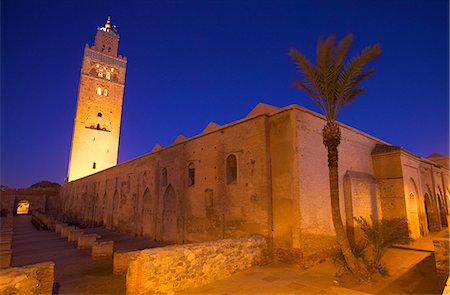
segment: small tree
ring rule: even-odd
[[[364,234],[363,238],[359,243],[369,248],[371,251],[370,257],[365,259],[367,265],[372,271],[376,271],[382,274],[387,274],[386,268],[382,265],[381,261],[388,248],[395,244],[405,244],[412,241],[406,220],[403,218],[383,219],[379,222],[371,216],[372,224],[370,223],[364,218],[360,216],[359,218],[354,218],[360,227]]]
[[[31,185],[30,188],[51,188],[60,187],[61,185],[57,183],[44,180],[37,183]]]

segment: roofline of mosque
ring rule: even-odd
[[[221,131],[225,129],[263,116],[268,117],[272,116],[288,111],[293,110],[297,110],[314,116],[323,120],[326,120],[324,116],[318,113],[296,104],[292,104],[281,108],[273,107],[277,109],[276,110],[266,113],[255,114],[254,116],[247,116],[243,118],[218,127],[212,130],[200,133],[200,134],[187,138],[185,140],[166,146],[161,146],[161,148],[157,150],[153,150],[149,152],[136,157],[125,161],[100,171],[69,182],[70,183],[77,181],[108,170],[120,166],[130,163],[134,161],[163,151],[185,143],[213,133]],[[344,128],[382,144],[391,145],[386,142],[343,123],[337,122],[341,128]],[[427,162],[430,162],[440,167],[438,164],[414,154],[401,148],[401,150],[411,155]]]

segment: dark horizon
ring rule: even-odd
[[[431,1],[385,1],[299,2],[295,1],[267,2],[246,1],[214,2],[203,1],[189,2],[134,2],[96,1],[91,3],[62,1],[2,1],[1,8],[1,120],[0,183],[12,187],[27,187],[42,180],[62,183],[66,175],[76,106],[81,60],[85,43],[93,44],[96,28],[104,24],[109,14],[120,34],[119,54],[128,57],[119,152],[120,163],[150,152],[155,144],[170,145],[180,133],[189,138],[198,134],[212,121],[223,125],[243,118],[260,102],[280,107],[297,104],[317,112],[318,108],[302,92],[291,87],[298,74],[288,55],[289,48],[295,47],[312,59],[318,37],[334,33],[339,39],[352,31],[354,38],[349,57],[370,44],[381,42],[384,54],[369,65],[378,70],[362,84],[366,91],[339,113],[338,121],[423,157],[436,152],[448,156],[449,144],[449,73],[449,30],[448,1]]]

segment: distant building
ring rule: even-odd
[[[323,116],[296,105],[279,108],[260,103],[243,119],[221,126],[212,122],[199,135],[189,138],[179,135],[171,146],[156,145],[150,153],[117,165],[116,161],[125,68],[125,60],[115,57],[118,48],[113,46],[111,54],[104,53],[97,37],[93,48],[86,46],[83,64],[69,171],[69,182],[62,187],[60,211],[83,222],[102,224],[115,229],[156,240],[183,243],[197,242],[256,233],[267,236],[279,258],[294,257],[304,258],[319,253],[325,253],[335,245],[335,237],[331,216],[327,159],[327,153],[322,141]],[[431,231],[439,230],[448,225],[449,171],[441,160],[425,159],[341,123],[343,141],[339,147],[340,200],[343,220],[351,236],[359,235],[352,217],[372,215],[375,219],[401,217],[406,219],[413,238],[425,236]],[[101,68],[117,72],[117,80],[100,76]],[[96,33],[115,38],[105,26]],[[108,89],[109,97],[103,94],[103,89]]]

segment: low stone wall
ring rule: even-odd
[[[233,239],[227,239],[203,243],[172,246],[142,250],[133,262],[129,264],[126,280],[127,294],[157,294],[161,293],[170,294],[180,290],[198,287],[220,279],[225,278],[238,271],[246,269],[256,265],[260,265],[268,262],[268,249],[266,239],[261,236],[254,235]]]
[[[114,252],[113,263],[113,273],[117,275],[126,275],[127,273],[128,267],[130,263],[136,259],[141,252],[141,250],[138,251],[120,252]]]
[[[438,238],[440,239],[435,239],[433,240],[434,248],[434,252],[436,264],[436,269],[439,271],[443,272],[447,275],[449,275],[449,239],[447,238]]]
[[[34,294],[51,295],[53,290],[54,276],[54,262],[44,262],[36,264],[20,267],[15,267],[0,271],[0,294]]]

